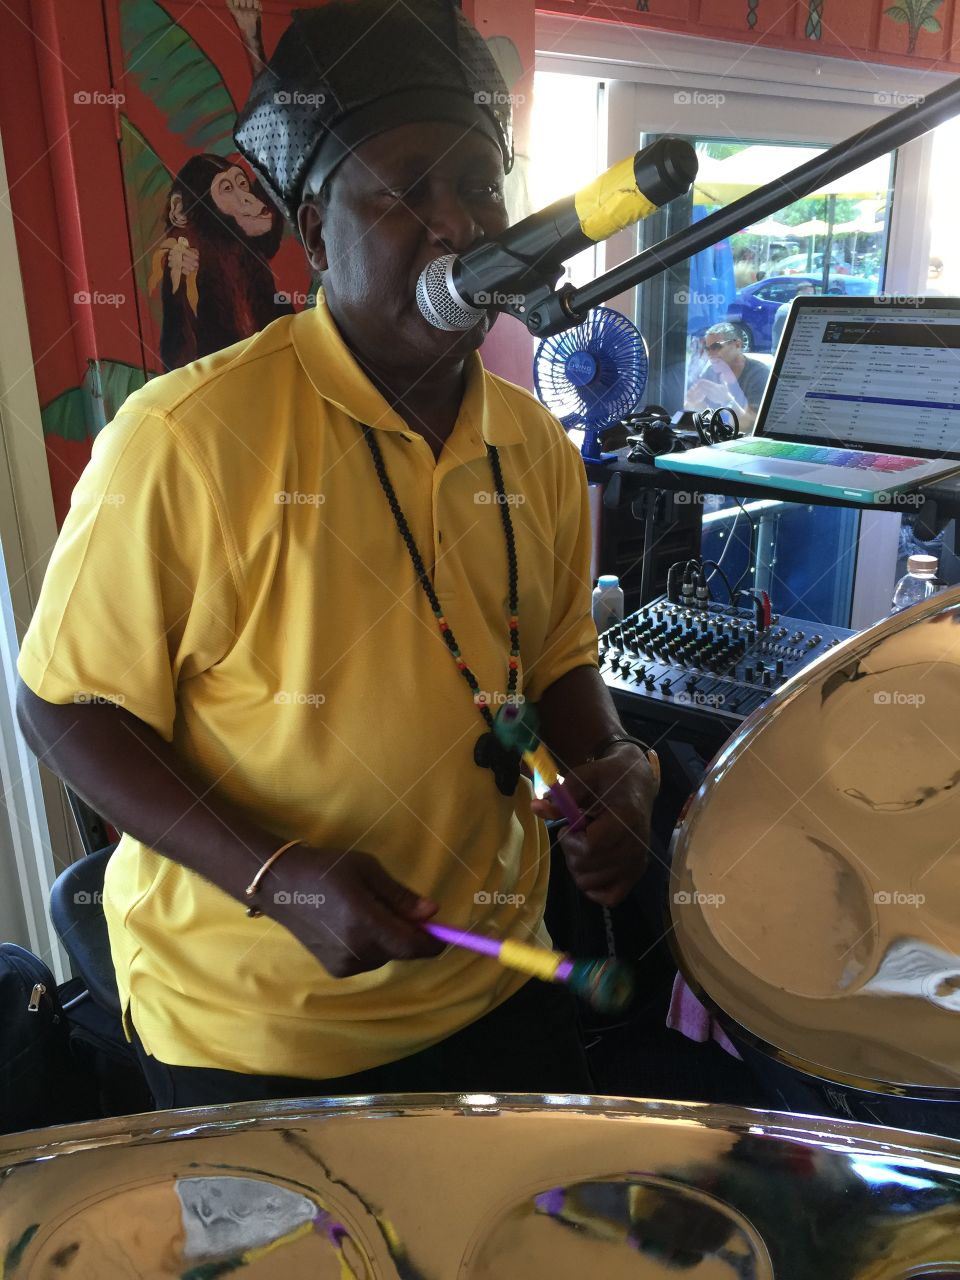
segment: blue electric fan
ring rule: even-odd
[[[644,392],[648,373],[648,355],[645,341],[636,326],[618,311],[598,306],[576,327],[543,340],[535,352],[533,371],[535,389],[539,399],[560,421],[565,428],[583,427],[584,437],[581,451],[585,462],[606,462],[616,459],[616,454],[601,452],[600,434],[636,408]]]

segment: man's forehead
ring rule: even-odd
[[[355,150],[354,157],[361,166],[413,169],[425,169],[444,165],[453,166],[465,163],[485,163],[503,172],[502,155],[498,147],[482,130],[447,121],[429,121],[421,123],[401,125],[370,138]]]

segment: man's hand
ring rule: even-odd
[[[716,408],[729,402],[729,396],[718,382],[704,378],[699,378],[687,391],[685,397],[685,407],[697,410]]]
[[[648,860],[651,811],[658,787],[657,780],[644,752],[633,743],[620,743],[600,759],[580,766],[566,775],[565,784],[586,816],[587,824],[583,831],[575,833],[561,832],[560,844],[572,876],[580,891],[602,906],[615,906],[622,902],[644,872]],[[532,810],[546,820],[562,816],[548,798],[532,801]]]
[[[358,851],[345,852],[301,846],[291,848],[265,877],[255,901],[265,915],[287,928],[333,977],[346,977],[378,968],[389,961],[429,958],[439,955],[445,946],[418,927],[437,912],[437,903],[421,897],[391,878],[374,856]]]

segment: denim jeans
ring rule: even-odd
[[[147,1054],[135,1033],[133,1043],[158,1110],[278,1098],[379,1094],[403,1092],[592,1093],[593,1084],[579,1034],[575,1001],[565,988],[531,980],[495,1010],[434,1046],[397,1061],[346,1076],[322,1079],[253,1075],[210,1068],[169,1065]]]

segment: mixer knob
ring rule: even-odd
[[[669,695],[670,691],[671,683],[668,678],[661,679],[660,686],[661,692],[665,695]]]
[[[818,634],[816,634],[811,637],[807,643],[810,648],[814,647],[822,641],[823,637]]]
[[[646,676],[645,670],[642,666],[638,666],[634,673],[634,679],[638,684],[645,680]]]
[[[784,660],[780,657],[776,662],[776,673],[778,677],[782,677],[784,673]]]
[[[763,685],[768,688],[773,686],[773,673],[768,669],[763,672]]]
[[[653,675],[649,673],[644,675],[643,680],[645,687],[648,691],[653,691],[655,687],[655,681]]]
[[[761,661],[758,660],[755,665],[758,675],[763,673],[765,669],[765,664]]]
[[[804,640],[804,633],[799,630],[791,637],[791,643],[799,643]]]
[[[743,677],[747,682],[752,681],[754,676],[753,668],[750,664],[744,667]]]

